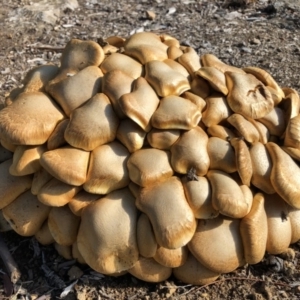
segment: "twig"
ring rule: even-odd
[[[21,276],[21,272],[20,272],[16,263],[8,249],[0,233],[0,256],[8,273],[8,275],[12,283],[14,284],[18,281]]]
[[[27,48],[31,48],[45,50],[52,50],[61,51],[66,47],[62,46],[58,46],[44,45],[27,45]]]

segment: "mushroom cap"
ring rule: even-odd
[[[133,153],[129,158],[127,162],[127,167],[129,172],[129,176],[132,181],[140,186],[144,187],[155,184],[164,180],[172,176],[174,172],[170,164],[170,152],[157,149],[151,148],[149,149],[141,149]]]
[[[47,141],[47,149],[49,150],[53,150],[57,148],[59,148],[66,145],[67,143],[64,137],[64,134],[66,129],[68,125],[70,120],[69,119],[65,119],[60,122],[57,125],[49,137]]]
[[[175,249],[170,249],[160,246],[159,246],[153,258],[159,263],[164,266],[174,268],[178,267],[182,265],[186,262],[188,254],[188,249],[186,246]]]
[[[12,159],[4,161],[0,165],[0,209],[1,209],[13,202],[20,195],[27,190],[31,188],[32,180],[32,176],[28,175],[24,176],[14,176],[10,174],[9,169],[12,163]]]
[[[55,242],[55,241],[49,229],[48,223],[48,219],[47,219],[40,228],[35,234],[35,237],[40,244],[45,245],[49,245]]]
[[[35,234],[41,227],[44,222],[47,218],[50,210],[50,207],[40,203],[36,196],[31,194],[29,190],[19,196],[12,202],[8,205],[2,209],[3,215],[15,232],[22,236],[31,236]]]
[[[40,159],[42,155],[47,149],[46,144],[42,145],[36,146],[23,146],[21,145],[16,147],[16,149],[13,155],[13,161],[10,167],[10,174],[14,175],[15,176],[22,176],[32,174],[40,170],[41,169],[40,160]]]
[[[159,245],[171,249],[175,249],[184,246],[190,241],[194,234],[196,226],[196,223],[194,215],[186,200],[183,188],[179,178],[175,177],[171,177],[163,181],[151,186],[147,186],[141,190],[140,194],[136,199],[136,204],[138,208],[148,216],[152,225],[156,239]]]
[[[203,78],[196,73],[195,73],[193,77],[191,84],[190,82],[191,92],[193,93],[204,99],[205,99],[212,93],[211,88],[208,82]]]
[[[69,202],[81,189],[81,187],[77,186],[73,186],[65,183],[55,178],[53,178],[44,185],[43,185],[39,191],[37,196],[40,202],[44,203],[45,205],[52,206],[56,207],[63,206]]]
[[[152,258],[147,258],[140,256],[138,261],[135,263],[133,267],[128,270],[129,273],[139,279],[148,282],[159,282],[163,281],[167,279],[171,276],[172,272],[172,268],[168,267],[166,267],[157,262]]]
[[[2,232],[11,231],[12,229],[12,228],[6,219],[4,218],[2,210],[0,210],[0,232]]]
[[[115,139],[119,121],[107,96],[102,93],[98,93],[80,107],[72,111],[69,122],[65,130],[64,135],[65,140],[73,147],[82,149],[86,151],[90,151],[103,144],[113,141]]]
[[[71,185],[78,186],[82,185],[86,180],[88,166],[90,154],[90,152],[68,146],[63,147],[48,151],[43,153],[40,160],[42,167],[57,179],[63,182]]]
[[[185,91],[190,90],[190,85],[188,79],[183,75],[177,71],[175,71],[169,66],[165,63],[157,60],[149,61],[145,66],[145,71],[146,73],[145,78],[150,84],[159,96],[164,97],[171,95],[178,96]]]
[[[138,260],[138,251],[136,237],[136,228],[137,210],[134,203],[135,199],[128,189],[120,189],[110,193],[99,200],[95,201],[85,208],[81,216],[81,223],[77,238],[77,243],[79,251],[88,265],[98,272],[105,274],[117,273],[131,268]]]
[[[9,143],[20,145],[40,145],[45,143],[56,126],[58,122],[64,118],[63,114],[51,98],[45,94],[40,92],[31,92],[29,93],[23,93],[19,95],[13,103],[0,111],[0,139]],[[12,123],[11,120],[15,120]]]
[[[87,192],[99,194],[106,194],[114,190],[126,187],[129,183],[129,176],[128,171],[126,166],[129,156],[129,152],[123,145],[116,141],[100,146],[92,150],[91,154],[87,176],[87,179],[83,186],[83,187]]]
[[[39,171],[35,172],[33,178],[31,188],[31,192],[33,195],[37,195],[42,187],[53,178],[53,176],[43,168],[40,168]]]
[[[150,132],[147,135],[147,140],[151,147],[163,150],[169,150],[173,144],[177,141],[180,135],[180,130],[176,129],[160,129],[152,128]]]
[[[290,220],[292,232],[291,242],[290,242],[291,244],[295,243],[300,240],[300,210],[290,207],[288,207],[288,215]]]
[[[209,269],[205,267],[190,253],[189,252],[186,262],[181,266],[173,269],[173,275],[179,280],[185,283],[196,285],[205,285],[209,284],[214,281],[219,277],[219,273],[214,272]]]
[[[236,137],[236,136],[233,131],[226,127],[221,125],[213,125],[208,128],[207,127],[207,132],[210,136],[215,137],[222,138],[220,139],[227,140]]]
[[[188,73],[192,75],[201,68],[200,59],[200,58],[195,50],[191,47],[187,47],[183,50],[183,54],[179,57],[178,57],[177,61],[187,69]]]
[[[100,91],[101,87],[101,80],[103,76],[102,72],[99,67],[93,66],[88,66],[77,73],[71,76],[65,78],[56,82],[51,81],[46,88],[46,90],[56,101],[62,108],[67,116],[69,116],[73,110],[80,106]]]
[[[197,126],[201,118],[201,113],[198,109],[196,105],[189,100],[184,98],[172,95],[164,98],[160,100],[159,106],[152,116],[151,122],[152,126],[158,129],[180,129],[189,130]]]
[[[245,259],[247,263],[251,264],[255,264],[261,261],[265,254],[268,235],[268,224],[266,212],[264,206],[265,199],[263,193],[257,193],[254,197],[252,206],[250,212],[241,220],[240,229],[244,247]]]
[[[229,92],[227,96],[227,100],[230,107],[234,112],[253,119],[258,119],[263,117],[271,111],[274,107],[274,103],[270,92],[263,83],[250,74],[241,74],[233,72],[227,72],[225,73],[227,85]]]
[[[80,222],[80,217],[74,215],[70,209],[67,205],[59,207],[52,207],[49,213],[48,220],[48,226],[51,233],[56,243],[66,246],[71,246],[76,240],[79,226]]]
[[[221,273],[228,273],[245,264],[244,257],[244,252],[242,240],[239,230],[240,224],[240,219],[229,219],[219,216],[219,217],[207,220],[199,220],[195,234],[188,245],[190,251],[201,264],[210,270],[218,274]]]
[[[180,137],[175,144],[171,147],[171,164],[174,170],[175,171],[182,174],[187,174],[190,169],[193,168],[195,169],[198,176],[202,176],[206,174],[209,168],[210,162],[207,150],[208,137],[206,133],[198,126],[190,130],[183,132]]]
[[[172,59],[165,59],[167,60],[162,61],[170,67],[175,71],[179,72],[180,73],[189,79],[190,77],[190,75],[186,68],[181,64],[178,62]]]
[[[206,100],[205,100],[199,96],[189,91],[187,91],[183,93],[182,92],[181,97],[182,97],[189,100],[197,106],[199,111],[202,112],[206,107]]]
[[[139,252],[141,256],[150,258],[154,256],[157,250],[158,245],[157,244],[153,230],[152,226],[149,219],[146,214],[142,213],[138,219],[137,224],[137,243]]]
[[[300,149],[300,129],[299,131],[300,125],[300,114],[290,119],[287,125],[284,138],[284,146],[286,147],[290,147],[298,149]]]

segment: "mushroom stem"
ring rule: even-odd
[[[20,272],[16,263],[9,251],[7,246],[2,237],[0,232],[0,256],[2,260],[9,277],[12,283],[14,284],[18,281],[21,276],[21,272]]]

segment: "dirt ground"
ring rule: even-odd
[[[99,41],[111,35],[127,36],[138,31],[152,31],[158,33],[167,33],[175,37],[184,45],[192,46],[200,54],[213,53],[225,62],[239,67],[246,66],[259,66],[269,71],[281,86],[288,86],[300,91],[300,1],[265,1],[227,0],[223,1],[183,0],[122,0],[118,1],[98,0],[78,0],[78,8],[75,1],[5,0],[0,6],[0,98],[1,102],[11,89],[19,85],[26,72],[34,66],[48,62],[58,63],[62,48],[70,38]],[[0,299],[61,299],[64,288],[76,282],[71,291],[64,299],[220,299],[300,299],[300,243],[292,245],[296,255],[293,259],[268,256],[259,264],[238,269],[232,273],[220,276],[216,282],[207,286],[200,287],[184,284],[173,278],[159,284],[149,284],[136,279],[129,275],[116,278],[101,275],[82,265],[62,259],[52,246],[41,246],[32,238],[22,238],[11,232],[2,234],[20,268],[22,275],[20,282],[12,288],[3,277],[4,267],[0,261]],[[32,11],[29,6],[39,2],[51,4],[66,2],[69,6],[54,6],[48,11],[45,7]],[[5,290],[14,288],[14,293],[11,297]],[[147,11],[155,12],[155,18],[151,18]]]

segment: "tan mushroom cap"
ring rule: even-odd
[[[135,199],[128,189],[122,189],[112,192],[99,200],[94,202],[84,209],[81,218],[81,223],[77,238],[77,243],[79,251],[88,265],[98,272],[105,274],[117,273],[131,268],[138,260],[138,251],[136,237],[136,228],[137,210],[135,206]]]
[[[142,213],[138,219],[137,224],[137,242],[139,253],[144,257],[145,257],[149,258],[154,256],[157,250],[158,245],[157,244],[153,230],[152,226],[149,219],[146,214]]]
[[[277,194],[271,195],[265,195],[265,208],[267,216],[268,228],[268,237],[267,241],[266,250],[269,254],[279,254],[287,250],[291,242],[292,234],[292,229],[290,219],[288,213],[288,206],[284,200]]]
[[[187,91],[183,93],[182,92],[181,97],[182,97],[189,100],[197,106],[199,111],[202,112],[203,112],[206,107],[206,100],[205,100],[199,96],[189,91]]]
[[[230,107],[234,112],[253,119],[258,119],[263,117],[271,111],[274,107],[274,103],[270,92],[263,83],[250,74],[241,74],[233,72],[227,72],[225,73],[227,85],[229,92],[227,96],[227,100]]]
[[[40,228],[35,234],[35,237],[40,244],[45,245],[49,245],[55,242],[55,241],[49,229],[48,223],[48,219],[47,219]]]
[[[100,68],[104,74],[110,71],[117,70],[119,70],[127,74],[131,77],[135,79],[136,79],[141,76],[142,76],[143,71],[143,67],[140,63],[128,56],[120,53],[114,53],[110,55],[102,62]]]
[[[284,132],[286,128],[285,119],[285,115],[284,111],[280,108],[275,106],[273,110],[272,110],[266,115],[262,118],[257,120],[260,122],[264,124],[268,129],[271,135],[275,135],[281,137]]]
[[[66,246],[71,246],[76,240],[79,226],[80,222],[80,217],[74,215],[70,209],[67,205],[59,207],[52,207],[49,213],[48,220],[48,226],[51,233],[56,243]]]
[[[254,197],[252,206],[250,212],[241,220],[240,229],[241,234],[243,242],[246,263],[255,264],[259,262],[263,259],[266,249],[267,240],[268,236],[268,225],[266,212],[264,206],[265,199],[263,193],[257,193]]]
[[[64,138],[71,146],[85,150],[90,151],[101,145],[112,141],[115,139],[117,130],[119,124],[119,120],[113,109],[113,108],[107,96],[102,93],[98,93],[80,107],[73,111],[70,116],[70,120],[64,133]]]
[[[170,45],[172,46],[169,46],[167,50],[168,58],[174,60],[178,59],[183,53],[183,51],[179,48],[178,47],[173,45],[174,46]]]
[[[180,47],[180,43],[177,39],[172,36],[169,35],[165,33],[161,34],[159,35],[161,36],[159,36],[162,42],[166,45],[170,47],[171,45],[179,48]]]
[[[168,46],[161,41],[160,37],[153,33],[147,32],[140,32],[142,33],[137,33],[131,36],[130,38],[126,40],[124,47],[125,51],[124,54],[128,55],[136,59],[142,63],[142,64],[146,64],[147,62],[155,60],[162,61],[168,58],[167,55],[167,50]]]
[[[94,66],[90,66],[83,69],[74,75],[61,80],[57,82],[50,82],[46,88],[47,92],[53,97],[62,108],[67,116],[69,116],[73,110],[80,106],[87,101],[96,94],[100,92],[101,88],[101,81],[103,74],[99,67]]]
[[[102,196],[98,194],[92,194],[82,190],[73,197],[68,203],[68,205],[73,214],[77,216],[81,216],[81,214],[84,208],[92,203],[92,202],[97,200],[101,198]]]
[[[235,153],[235,158],[237,170],[239,174],[241,180],[244,185],[250,186],[252,176],[253,172],[252,162],[250,152],[248,147],[244,140],[241,138],[231,138],[229,143],[233,146]]]
[[[170,152],[152,148],[147,149],[142,149],[138,150],[132,154],[129,158],[127,162],[127,166],[129,174],[130,179],[135,183],[143,187],[149,186],[165,180],[173,175],[173,170],[170,164]]]
[[[220,139],[227,140],[236,137],[235,133],[233,131],[226,127],[221,125],[213,125],[208,128],[207,127],[207,132],[210,136],[215,137],[222,138]]]
[[[31,186],[32,182],[32,176],[29,175],[25,176],[14,176],[10,174],[9,169],[11,165],[12,161],[12,159],[10,159],[0,164],[0,209],[1,209],[8,205],[12,202],[20,195],[27,190],[29,190]]]
[[[194,213],[196,219],[208,219],[217,217],[219,213],[217,210],[215,210],[212,204],[212,200],[211,187],[207,178],[205,177],[196,176],[194,180],[190,180],[185,177],[181,179],[184,189],[187,200],[189,204]]]
[[[266,146],[259,142],[252,145],[250,149],[250,154],[252,163],[253,173],[251,180],[251,183],[267,194],[271,194],[275,193],[274,187],[271,182],[271,172],[273,164],[269,153],[266,148]]]
[[[178,62],[172,59],[169,59],[169,58],[163,61],[163,62],[173,69],[175,71],[180,73],[189,79],[190,77],[190,75],[186,68]]]
[[[19,196],[11,203],[2,209],[3,215],[15,232],[22,236],[31,236],[35,234],[40,228],[46,219],[47,219],[50,209],[51,208],[41,203],[40,203],[36,196],[31,194],[29,190]]]
[[[207,152],[210,160],[210,164],[209,169],[215,169],[230,173],[236,172],[237,170],[236,158],[235,151],[231,144],[227,141],[217,137],[210,137],[208,140],[207,148]]]
[[[172,95],[178,96],[184,92],[190,89],[190,85],[188,79],[183,75],[179,72],[175,71],[164,62],[155,60],[149,62],[145,65],[145,69],[146,73],[145,78],[150,84],[159,96],[164,97]]]
[[[210,127],[213,125],[217,125],[221,122],[226,120],[232,113],[231,109],[230,108],[227,103],[226,99],[222,94],[218,93],[214,93],[205,99],[207,105],[205,110],[203,111],[202,116],[202,121],[205,125],[206,127]]]
[[[46,144],[42,145],[36,146],[17,146],[13,156],[13,161],[11,165],[9,170],[11,175],[18,176],[22,176],[32,174],[40,170],[41,166],[40,163],[40,159],[42,155],[47,149]]]
[[[110,45],[114,46],[118,48],[124,47],[124,42],[125,44],[126,39],[120,36],[110,36],[108,37],[104,40],[104,41]]]
[[[286,147],[290,147],[298,149],[300,149],[300,114],[290,119],[287,125],[284,138],[284,146]]]
[[[45,205],[52,206],[56,207],[63,206],[69,202],[81,189],[81,187],[69,185],[60,181],[59,179],[53,178],[42,187],[39,191],[37,196],[40,202],[44,203]]]
[[[47,141],[47,149],[49,150],[53,150],[61,147],[66,145],[67,143],[64,137],[64,134],[66,129],[68,125],[70,120],[69,119],[65,119],[60,122],[57,125],[49,137]]]
[[[159,104],[159,99],[157,95],[153,89],[149,84],[143,77],[139,77],[133,84],[133,88],[131,93],[125,94],[119,99],[119,104],[125,115],[127,116],[135,122],[144,130],[148,132],[151,128],[151,124],[150,121],[153,114],[156,110]]]
[[[193,74],[201,68],[200,59],[200,58],[196,51],[191,47],[186,47],[183,52],[183,54],[176,60],[182,65],[183,65],[191,75]]]
[[[147,135],[147,140],[151,147],[164,150],[169,150],[173,144],[177,141],[180,135],[180,130],[176,129],[163,129],[165,130],[160,129],[152,128],[150,132]]]
[[[195,73],[200,76],[209,82],[209,83],[214,90],[221,93],[226,96],[228,93],[228,89],[226,85],[226,79],[224,73],[218,70],[217,68],[213,67],[202,67]]]
[[[184,246],[190,241],[194,234],[196,226],[195,218],[193,212],[189,206],[185,197],[183,188],[179,178],[175,177],[170,177],[164,181],[152,186],[147,187],[142,189],[140,194],[136,200],[136,206],[149,217],[151,224],[152,224],[156,239],[159,245],[171,249],[175,249]]]
[[[182,174],[187,174],[190,169],[193,168],[195,169],[198,176],[202,176],[206,174],[210,165],[210,161],[207,150],[208,137],[206,133],[198,126],[190,130],[182,133],[180,137],[177,141],[171,148],[171,164],[174,170],[175,171]]]
[[[201,113],[198,109],[196,105],[189,100],[181,97],[172,95],[164,98],[160,100],[159,106],[152,116],[151,122],[152,126],[158,129],[180,129],[189,130],[197,126],[201,118]]]
[[[132,85],[134,81],[134,78],[119,70],[115,70],[109,72],[105,74],[102,80],[102,92],[107,95],[111,102],[116,113],[119,118],[123,119],[126,117],[123,111],[120,106],[119,101],[120,97],[131,92],[132,88]]]
[[[190,253],[189,253],[186,261],[182,266],[173,269],[173,275],[179,280],[185,283],[196,285],[204,285],[209,284],[214,281],[219,277],[219,273],[214,272],[209,269],[205,267]]]
[[[264,70],[260,68],[256,67],[246,67],[242,69],[248,74],[252,74],[253,75],[265,85],[275,90],[278,95],[278,97],[280,100],[285,97],[284,93],[270,74]]]
[[[182,265],[186,262],[188,254],[188,249],[186,246],[175,249],[168,249],[161,246],[159,246],[153,258],[159,263],[164,266],[174,268],[178,267]]]
[[[300,108],[300,98],[297,91],[293,89],[289,88],[283,88],[282,90],[284,91],[285,95],[284,101],[281,102],[280,106],[284,109],[286,117],[286,122],[287,124],[289,120],[297,116],[298,116]]]
[[[77,239],[76,241],[72,246],[72,257],[74,260],[75,258],[77,262],[81,264],[86,264],[86,263],[81,254],[79,251],[77,243]]]
[[[282,146],[281,148],[291,157],[295,160],[300,161],[300,149],[291,147],[286,147]]]
[[[259,133],[255,126],[253,124],[240,114],[235,113],[233,114],[227,118],[228,123],[230,123],[244,138],[244,139],[250,143],[255,143],[259,141],[260,137]]]
[[[58,254],[67,260],[71,260],[73,259],[72,252],[72,248],[71,246],[67,246],[61,245],[57,243],[54,243],[55,250],[59,253]]]
[[[108,45],[103,46],[103,49],[105,56],[110,55],[114,53],[117,53],[119,50],[119,48],[112,45],[106,44]]]
[[[251,190],[250,187],[246,185],[238,183],[240,184],[240,187],[244,196],[245,202],[247,203],[248,207],[248,209],[246,215],[249,213],[252,207],[254,195],[253,194],[252,188]]]
[[[44,168],[53,176],[63,182],[72,185],[79,186],[86,182],[88,165],[90,156],[90,152],[68,146],[56,149],[48,151],[44,153],[41,157],[40,162],[43,168]]]
[[[242,218],[248,213],[249,209],[249,204],[245,199],[244,195],[241,189],[235,180],[226,173],[218,170],[210,170],[207,174],[208,179],[211,185],[212,191],[212,204],[214,208],[224,215],[233,218]]]
[[[35,172],[33,178],[31,188],[31,192],[33,195],[37,195],[42,187],[53,178],[53,176],[43,168],[40,168],[39,171]]]
[[[168,267],[166,267],[157,262],[152,258],[147,258],[140,256],[138,261],[135,263],[133,267],[128,270],[129,273],[139,279],[148,282],[152,282],[154,283],[161,282],[167,279],[171,276],[172,272],[172,268]]]
[[[226,64],[217,58],[215,55],[211,54],[205,54],[201,56],[200,60],[203,67],[213,67],[224,73],[227,72],[235,72],[241,74],[245,74],[245,73],[242,69],[231,66]]]
[[[268,129],[265,125],[258,121],[248,118],[247,119],[248,121],[252,123],[255,127],[259,134],[259,142],[263,143],[261,144],[266,144],[270,139],[270,133]]]
[[[146,132],[136,123],[130,119],[123,119],[125,120],[121,120],[116,134],[117,139],[127,148],[130,153],[133,153],[143,147],[145,138],[146,136]]]
[[[1,143],[4,141],[18,145],[39,145],[45,143],[56,126],[56,124],[65,117],[53,100],[45,94],[40,92],[33,92],[20,94],[14,102],[0,111],[0,135]]]
[[[240,219],[231,219],[220,216],[216,218],[207,220],[199,220],[197,228],[194,237],[188,245],[189,249],[195,257],[203,266],[216,273],[228,273],[245,264],[244,257],[244,252],[242,240],[240,233]]]
[[[103,50],[99,44],[93,41],[82,41],[77,39],[73,39],[68,42],[62,54],[61,59],[61,69],[76,70],[81,70],[89,66],[99,66],[104,59],[104,54]]]
[[[300,192],[299,188],[300,184],[300,171],[299,167],[293,159],[283,150],[276,144],[271,142],[266,144],[266,147],[271,157],[273,166],[271,172],[271,181],[273,186],[275,190],[287,203],[293,207],[300,209]]]
[[[288,207],[288,216],[290,220],[292,232],[291,242],[290,242],[291,244],[295,243],[300,240],[300,210],[290,207]]]
[[[17,146],[18,145],[11,144],[13,143],[6,141],[2,140],[0,141],[1,143],[1,147],[2,147],[7,150],[13,153],[15,150]]]
[[[130,153],[123,145],[116,141],[115,141],[108,144],[102,145],[94,149],[91,153],[90,161],[87,175],[87,179],[83,186],[83,187],[87,192],[99,194],[105,194],[117,189],[125,187],[129,184],[129,176],[126,164]]]
[[[195,72],[191,83],[190,84],[191,88],[190,91],[195,94],[201,97],[201,98],[206,99],[212,92],[211,88],[208,82],[203,78],[196,73]]]

